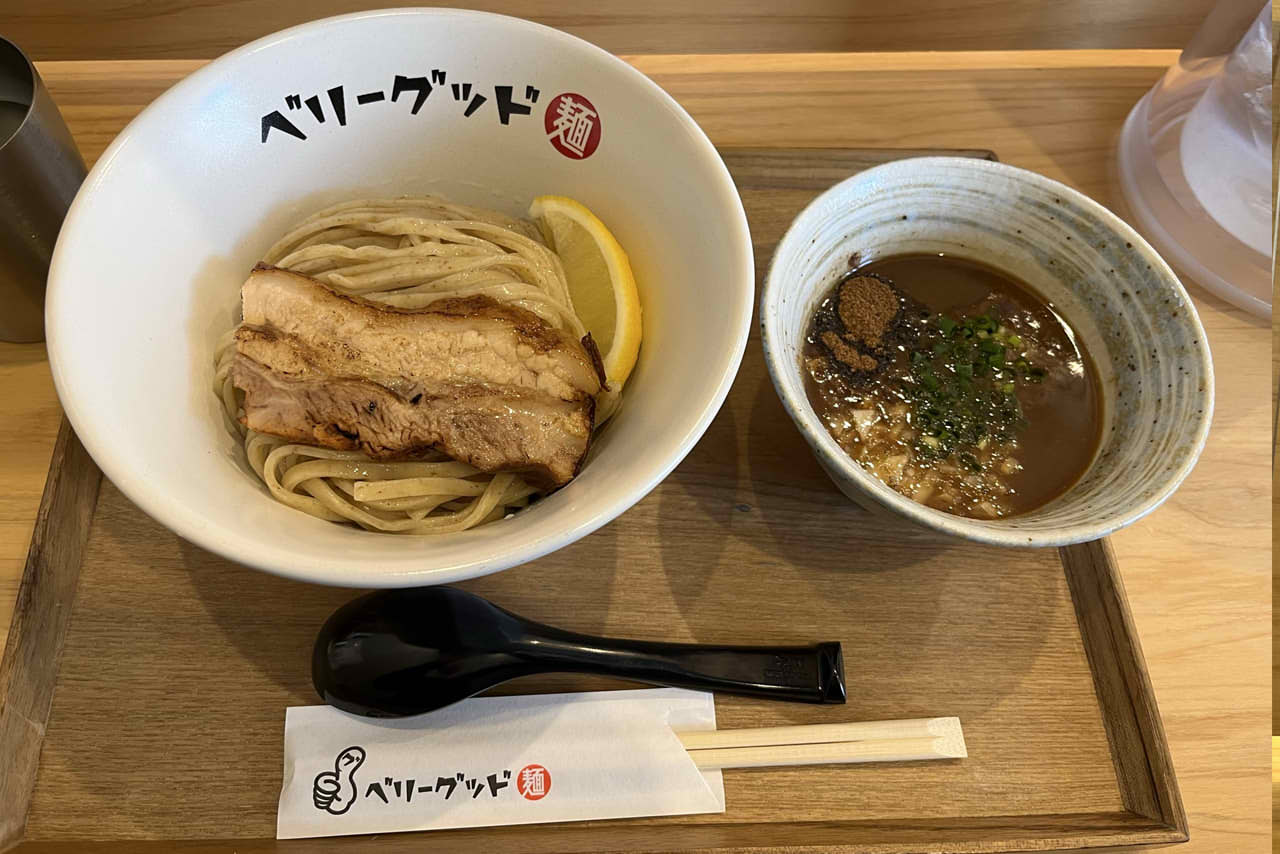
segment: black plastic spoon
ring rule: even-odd
[[[336,611],[322,627],[313,650],[312,682],[325,702],[349,712],[372,717],[395,717],[419,714],[444,707],[514,677],[546,672],[572,672],[601,674],[649,683],[816,704],[846,702],[840,643],[823,643],[805,647],[704,646],[602,638],[572,633],[526,620],[472,594],[448,586],[378,592],[356,599]]]

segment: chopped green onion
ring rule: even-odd
[[[999,322],[993,314],[989,313],[956,319],[943,314],[926,316],[917,348],[909,354],[909,372],[901,385],[902,397],[911,407],[910,421],[918,436],[914,443],[915,451],[926,459],[951,459],[972,472],[983,471],[975,451],[988,452],[992,442],[1009,442],[1025,424],[1016,394],[1019,381],[1039,382],[1046,373],[1030,363],[1023,351],[1024,339]]]

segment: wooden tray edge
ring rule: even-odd
[[[1168,743],[1132,616],[1111,545],[1106,539],[1063,547],[1059,550],[1094,681],[1124,805],[1136,814],[1151,819],[1182,838],[1175,841],[1189,840],[1188,824],[1174,770]]]
[[[63,417],[51,459],[51,465],[37,515],[0,670],[0,769],[0,852],[20,841],[34,788],[38,765],[63,646],[78,585],[81,564],[101,480],[101,473]]]
[[[20,844],[35,783],[44,733],[90,525],[102,476],[64,418],[61,425],[24,570],[0,672],[0,767],[7,771],[0,779],[0,852]],[[1165,734],[1112,549],[1104,540],[1061,548],[1060,553],[1099,702],[1126,813],[1107,814],[1092,837],[1080,827],[1057,838],[1071,847],[1044,848],[1045,841],[1009,840],[1009,851],[1056,850],[1177,843],[1189,839],[1187,822]],[[883,150],[900,157],[946,154],[996,160],[990,150]],[[799,848],[788,845],[776,849],[759,839],[752,851],[851,851],[839,842]],[[735,156],[787,157],[798,149],[727,147]],[[83,843],[26,843],[20,850],[86,850]],[[92,850],[115,851],[132,850],[130,841],[90,844]],[[267,840],[225,840],[247,850],[266,850]],[[844,154],[866,156],[870,149],[849,149]],[[732,842],[729,848],[705,847],[706,852],[735,850]],[[729,825],[707,825],[719,829],[722,841]],[[201,840],[183,843],[198,851]]]
[[[987,149],[927,148],[854,148],[838,149],[819,147],[795,147],[777,148],[746,146],[717,146],[717,150],[733,176],[737,189],[811,189],[823,191],[860,170],[849,171],[843,160],[864,162],[869,158],[882,158],[885,163],[908,158],[944,156],[999,161],[994,151]],[[757,158],[773,165],[785,165],[793,158],[810,156],[818,150],[831,162],[828,169],[818,172],[810,182],[797,182],[793,174],[776,180],[770,175],[755,175],[748,181],[743,181],[735,169],[745,161]],[[763,269],[758,269],[756,273],[763,275]]]
[[[1127,810],[1113,813],[1041,815],[1030,823],[1025,816],[975,818],[959,822],[936,820],[913,823],[906,840],[901,823],[868,821],[854,823],[786,822],[766,825],[737,823],[669,826],[659,840],[651,827],[635,827],[606,822],[480,828],[440,831],[424,845],[424,834],[408,833],[287,840],[260,838],[193,839],[188,840],[36,841],[19,844],[13,854],[151,854],[162,851],[204,854],[234,850],[242,854],[289,851],[293,854],[416,854],[423,851],[471,854],[515,850],[530,854],[652,854],[676,850],[692,854],[887,854],[904,850],[972,854],[976,852],[1059,852],[1092,850],[1102,854],[1128,848],[1183,842],[1179,835]]]

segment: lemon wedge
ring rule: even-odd
[[[563,196],[544,195],[533,199],[528,214],[538,225],[549,245],[561,259],[574,309],[601,352],[611,396],[615,397],[631,373],[637,361],[642,335],[641,307],[634,277],[627,255],[603,222],[580,202]]]

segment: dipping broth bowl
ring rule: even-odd
[[[1098,203],[1056,181],[1017,167],[976,158],[930,157],[899,160],[860,173],[826,191],[797,216],[777,248],[762,291],[760,310],[765,358],[780,400],[838,489],[871,511],[892,513],[939,532],[979,542],[1005,546],[1058,546],[1101,538],[1142,518],[1168,498],[1192,469],[1206,441],[1213,407],[1213,376],[1209,348],[1194,306],[1173,271],[1133,229]],[[976,261],[1025,283],[1067,320],[1096,366],[1102,410],[1101,440],[1090,466],[1076,483],[1055,499],[1029,512],[993,520],[962,517],[924,506],[890,488],[847,454],[828,433],[805,394],[802,349],[813,311],[857,255],[861,265],[892,256],[935,253]]]

